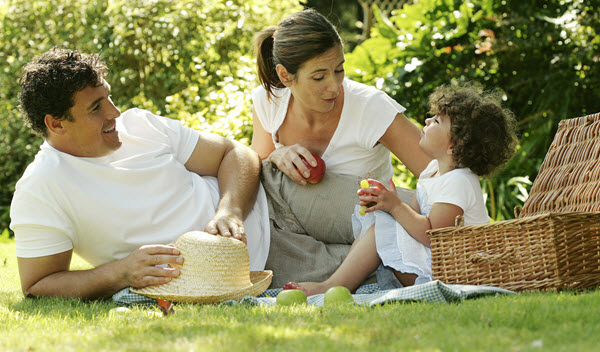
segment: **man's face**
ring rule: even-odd
[[[113,103],[110,97],[110,87],[107,82],[103,80],[103,84],[97,87],[89,86],[75,94],[74,101],[74,105],[70,111],[74,121],[62,120],[64,130],[63,151],[72,155],[82,157],[99,157],[104,156],[118,149],[122,143],[119,138],[116,128],[116,118],[120,116],[120,111]]]

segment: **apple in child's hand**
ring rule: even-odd
[[[334,306],[352,303],[354,303],[354,300],[348,288],[341,286],[335,286],[328,289],[325,293],[324,298],[324,302],[325,306]]]
[[[307,296],[302,290],[298,289],[287,289],[289,290],[284,290],[279,293],[276,298],[276,304],[285,306],[298,305],[307,303]]]
[[[377,204],[375,202],[371,202],[371,203],[361,207],[359,211],[360,216],[361,215],[365,215],[366,213],[366,209],[375,205]],[[360,181],[360,185],[361,189],[369,188],[370,186],[369,181],[364,179]]]
[[[317,163],[316,167],[312,167],[308,161],[306,161],[301,155],[301,158],[306,167],[310,170],[310,176],[306,179],[308,183],[315,184],[321,181],[324,176],[326,168],[325,163],[317,154],[311,153],[314,158],[316,159]]]

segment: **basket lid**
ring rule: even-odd
[[[525,203],[519,218],[552,212],[585,212],[600,211],[600,113],[560,121],[558,130],[540,168],[538,175],[533,184],[529,197]]]

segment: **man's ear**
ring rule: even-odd
[[[447,155],[451,157],[453,156],[453,150],[454,146],[452,144],[448,146],[447,151]]]
[[[293,75],[289,73],[285,67],[281,64],[277,64],[276,67],[276,71],[278,76],[280,80],[286,87],[290,87],[292,83],[293,79]]]
[[[65,131],[63,124],[63,120],[59,120],[49,114],[46,114],[44,119],[46,127],[50,133],[58,135],[62,135],[66,132]]]

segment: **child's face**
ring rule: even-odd
[[[419,144],[424,151],[430,156],[435,159],[439,159],[452,154],[451,145],[452,147],[450,132],[451,122],[449,116],[438,114],[433,117],[425,120],[426,124],[422,131]]]

